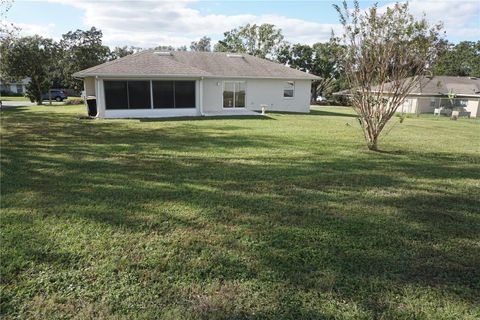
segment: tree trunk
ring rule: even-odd
[[[372,142],[371,144],[370,141],[367,145],[369,150],[374,151],[378,151],[378,147],[376,142]]]
[[[369,150],[374,151],[378,151],[378,145],[377,141],[378,139],[378,135],[374,134],[371,134],[371,135],[367,137],[367,146]]]
[[[37,105],[42,105],[42,88],[38,80],[36,82],[37,90],[38,91],[34,93],[34,95]]]
[[[373,124],[370,121],[366,120],[361,120],[360,118],[360,123],[363,129],[364,135],[368,149],[373,151],[377,151],[378,149],[378,140],[379,132],[373,128]]]

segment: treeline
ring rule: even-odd
[[[0,45],[2,61],[0,71],[3,79],[11,80],[31,77],[31,82],[27,87],[27,95],[34,101],[39,101],[41,94],[54,87],[82,90],[82,82],[72,77],[75,72],[146,49],[132,46],[118,46],[112,49],[102,43],[103,33],[93,26],[92,29],[71,31],[63,35],[59,41],[36,36],[18,38],[14,36],[2,37]],[[323,80],[315,82],[312,88],[312,97],[321,96],[330,97],[332,93],[346,88],[346,82],[339,61],[344,49],[334,41],[310,45],[297,43],[293,44],[286,41],[280,29],[271,24],[249,24],[224,32],[223,38],[213,45],[210,38],[205,36],[187,46],[175,47],[168,45],[159,45],[153,49],[159,50],[202,51],[207,52],[214,51],[244,53],[278,62],[300,70],[320,76]],[[452,44],[445,41],[439,55],[432,64],[431,70],[433,75],[471,76],[480,77],[480,41],[474,42],[464,41],[457,44]]]

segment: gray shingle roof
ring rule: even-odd
[[[470,77],[444,76],[435,76],[433,77],[423,77],[420,81],[409,93],[413,95],[425,95],[429,96],[434,95],[443,95],[447,96],[451,92],[458,96],[476,96],[480,97],[480,78]],[[334,93],[334,95],[350,95],[352,90],[344,90]],[[383,92],[388,93],[390,83],[387,83]],[[378,87],[373,87],[371,91],[375,91]],[[411,79],[409,78],[405,80]]]
[[[202,77],[235,77],[258,78],[300,79],[311,80],[320,79],[319,77],[276,63],[263,59],[245,54],[242,54],[243,57],[237,57],[237,55],[220,52],[201,52],[173,51],[170,55],[160,54],[153,50],[147,50],[74,73],[74,77],[101,76],[179,76]]]
[[[472,77],[465,77],[443,76],[437,76],[429,78],[426,77],[421,79],[420,83],[412,89],[410,93],[414,94],[437,95],[439,94],[444,95],[448,95],[450,91],[458,95],[480,95],[480,79]]]

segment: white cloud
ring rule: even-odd
[[[44,37],[51,38],[55,38],[52,36],[52,32],[55,27],[55,23],[50,23],[46,25],[33,24],[23,23],[12,23],[8,21],[5,21],[4,24],[8,26],[9,29],[11,29],[12,25],[19,28],[18,34],[21,36],[25,36],[40,35]]]
[[[424,13],[428,23],[435,24],[442,22],[445,30],[448,37],[452,37],[469,40],[480,40],[480,2],[477,0],[463,0],[459,1],[445,0],[411,0],[409,3],[410,12],[417,18],[422,18]],[[392,6],[394,2],[382,6],[383,10],[388,6]]]
[[[294,43],[303,43],[312,44],[319,41],[328,41],[332,28],[338,33],[341,29],[339,23],[324,23],[301,20],[275,14],[267,15],[257,15],[248,13],[248,5],[245,9],[247,13],[231,15],[221,14],[203,13],[188,6],[191,0],[173,1],[136,1],[48,0],[52,2],[67,4],[80,9],[84,12],[83,20],[85,28],[94,26],[102,30],[104,35],[104,43],[111,46],[120,45],[133,45],[143,47],[150,47],[160,45],[171,45],[176,46],[187,45],[205,35],[210,36],[214,42],[223,37],[223,32],[248,23],[271,23],[280,28],[288,41]],[[425,11],[428,22],[432,23],[443,22],[448,37],[460,39],[480,40],[480,5],[478,0],[465,0],[461,1],[443,0],[410,0],[410,11],[419,19]],[[47,36],[51,35],[52,26],[31,25],[23,24],[24,32],[29,34],[36,33]],[[393,2],[383,2],[382,8],[393,5]],[[336,13],[332,10],[333,20],[336,21]]]
[[[177,1],[173,2],[159,1],[85,1],[51,0],[52,1],[71,5],[84,11],[84,26],[95,26],[103,31],[105,43],[110,46],[121,45],[133,45],[143,47],[150,47],[158,45],[171,45],[176,46],[187,45],[205,35],[210,36],[214,41],[222,38],[223,32],[248,23],[271,23],[280,28],[288,41],[295,43],[299,42],[311,44],[320,41],[328,41],[332,28],[338,29],[339,25],[313,22],[276,15],[264,15],[242,14],[233,15],[213,14],[202,14],[197,10],[187,7],[189,1]]]

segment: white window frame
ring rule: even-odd
[[[294,99],[295,97],[295,81],[291,80],[293,81],[283,81],[282,94],[283,98],[286,99]],[[293,83],[293,93],[291,97],[285,96],[285,84],[287,83]]]
[[[229,80],[227,81],[223,81],[222,86],[222,109],[226,110],[239,109],[245,109],[247,104],[247,88],[246,81],[239,81],[233,80]],[[224,98],[225,84],[227,83],[241,83],[245,84],[245,106],[243,107],[236,107],[235,104],[235,92],[236,94],[235,88],[235,84],[234,87],[234,97],[233,95],[234,106],[230,108],[225,108],[224,105]]]

